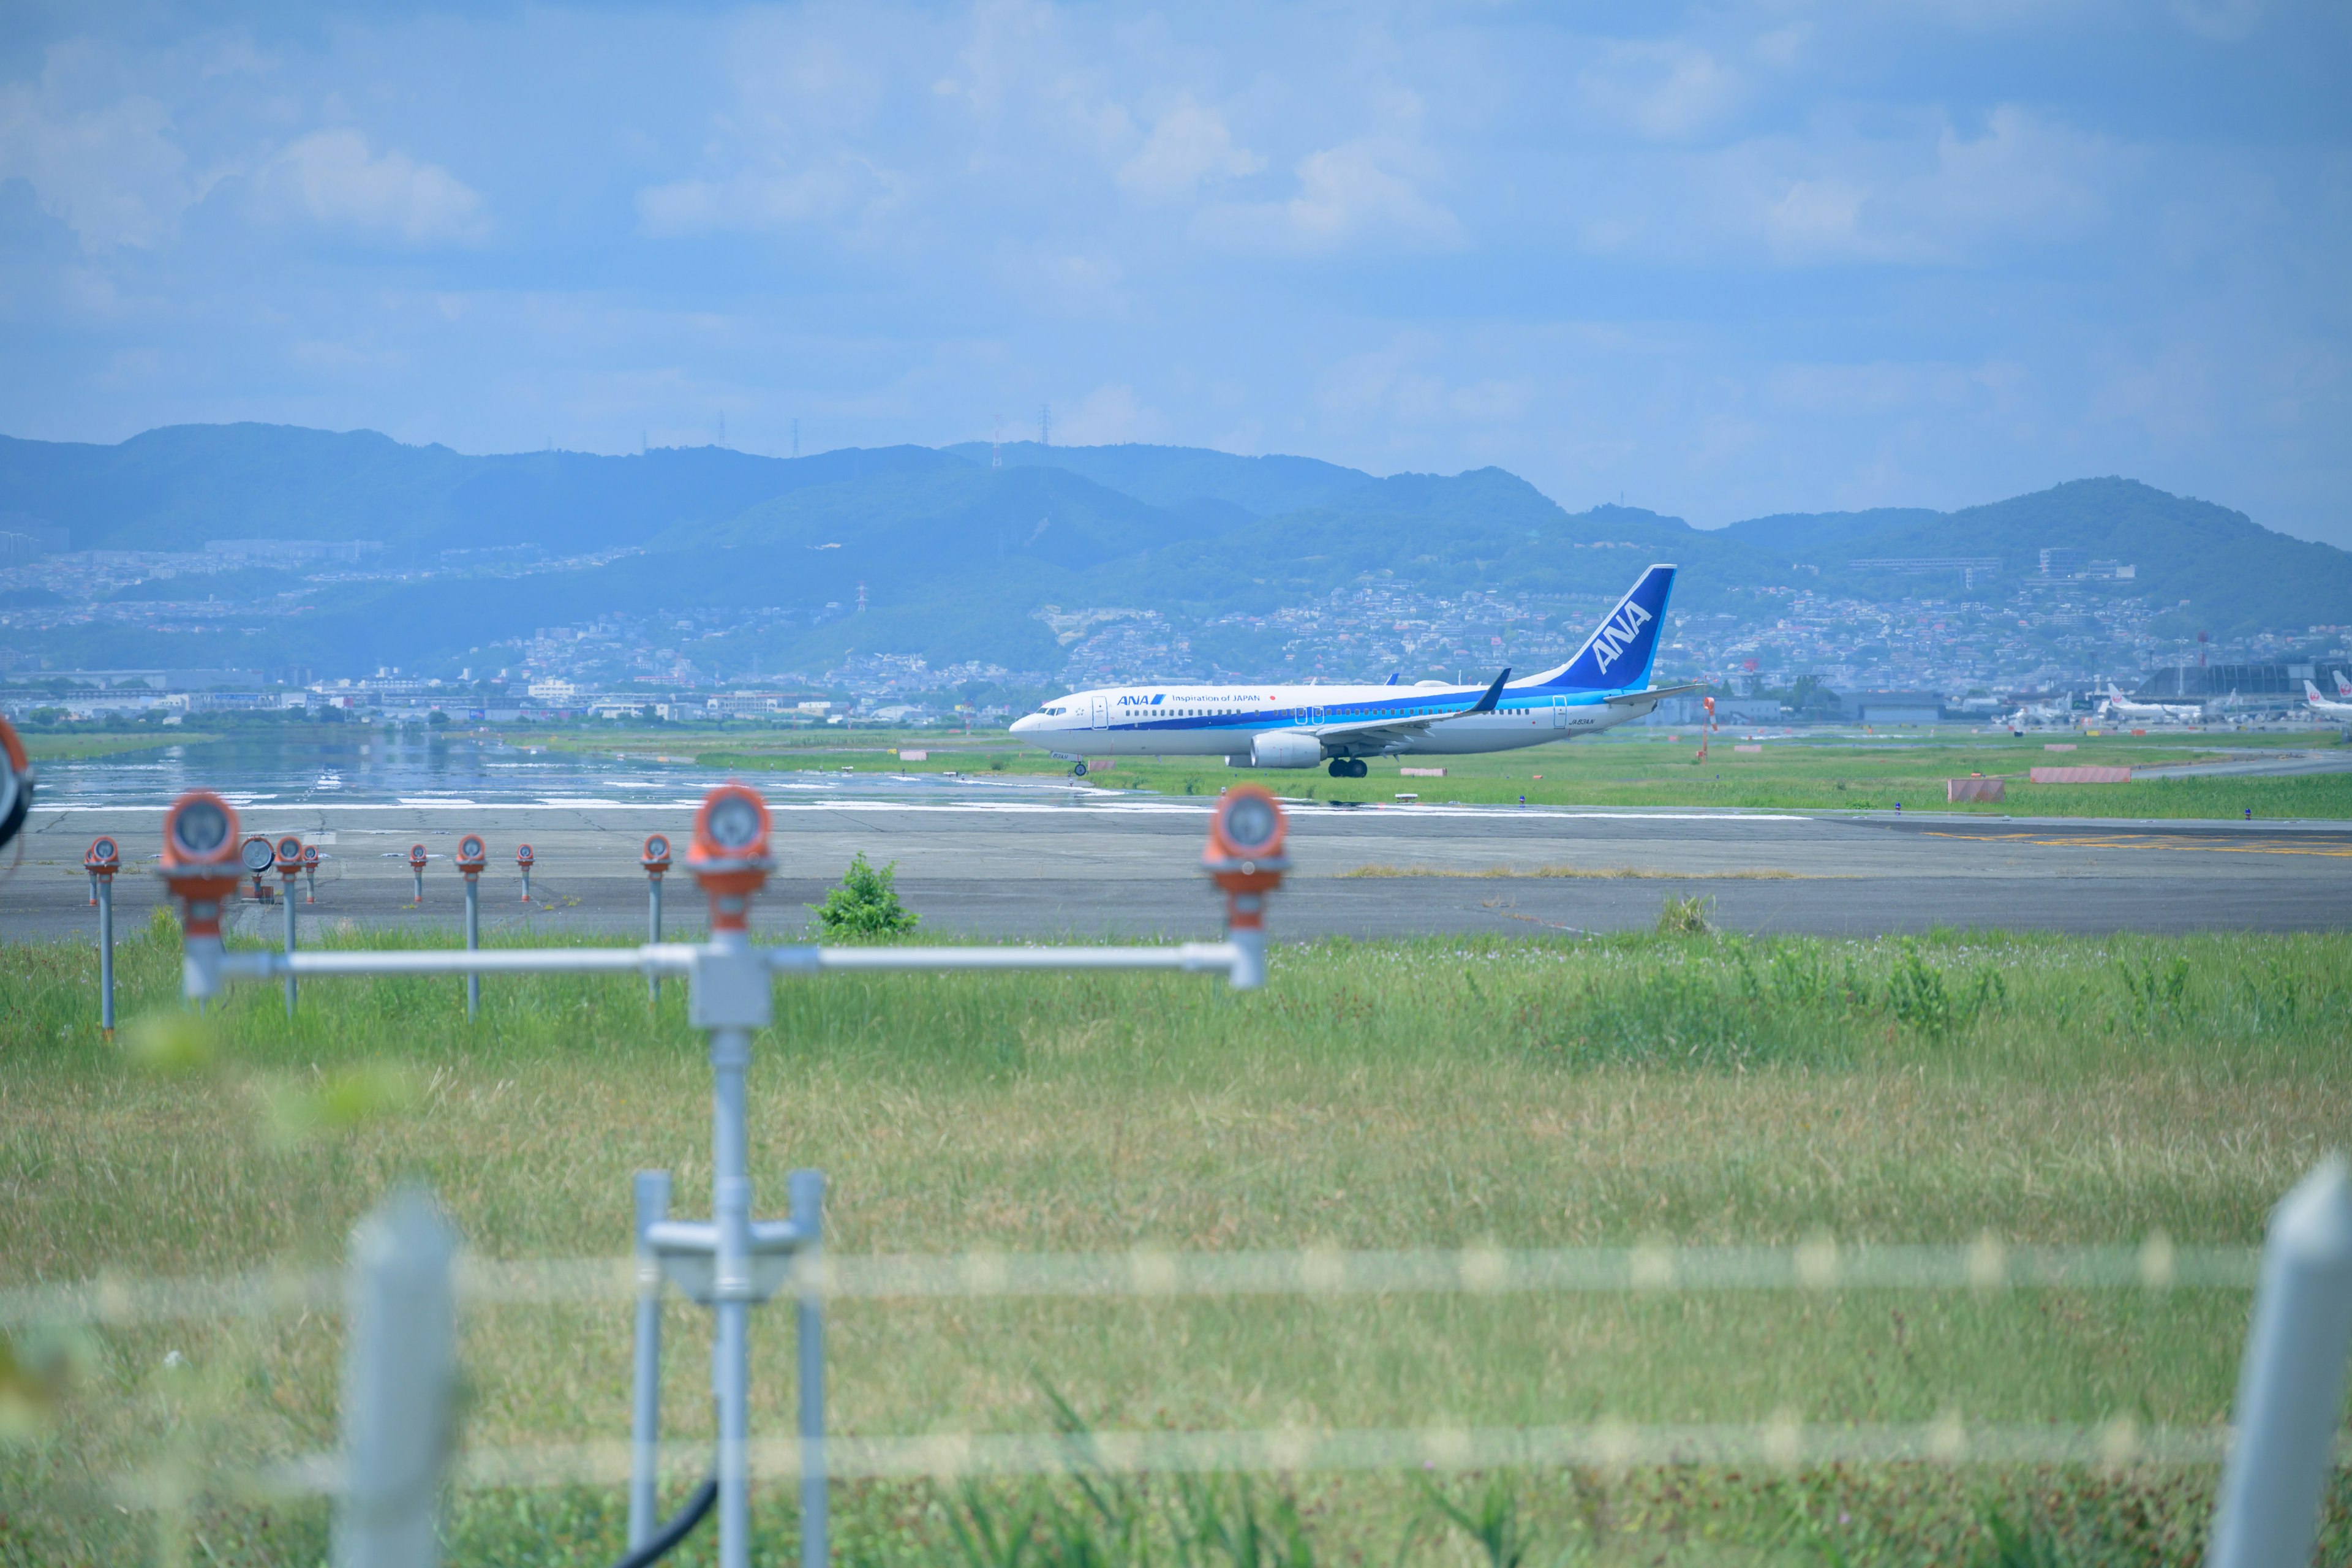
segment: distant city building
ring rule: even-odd
[[[1943,718],[1943,698],[1939,693],[1921,691],[1858,691],[1840,694],[1841,713],[1848,721],[1873,724],[1936,723]]]
[[[1930,557],[1851,558],[1847,563],[1849,570],[1892,573],[1897,574],[1915,575],[1954,571],[1989,574],[2000,572],[2003,558],[1997,556],[1936,556]]]
[[[2084,551],[2064,547],[2047,547],[2039,552],[2040,574],[2044,580],[2056,581],[2088,580],[2135,580],[2137,575],[2137,565],[2116,561],[2089,559]]]
[[[205,542],[205,553],[228,559],[282,564],[325,563],[356,563],[384,550],[382,542],[333,542],[301,540],[243,539]]]
[[[2151,670],[2133,696],[2141,700],[2222,699],[2233,692],[2242,697],[2303,697],[2305,681],[2321,679],[2316,664],[2291,663],[2241,663],[2164,668]]]

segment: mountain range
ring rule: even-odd
[[[1434,596],[1481,589],[1578,604],[1621,589],[1651,559],[1682,563],[1677,609],[1761,608],[1745,591],[1786,584],[1867,598],[1958,596],[1958,573],[1894,576],[1848,563],[1885,558],[1999,557],[1978,595],[2036,574],[2045,547],[2134,565],[2132,581],[2098,585],[2164,606],[2159,629],[2221,635],[2352,620],[2352,553],[2265,530],[2240,512],[2118,478],[2087,479],[1953,513],[1911,509],[1762,517],[1708,531],[1639,508],[1603,506],[1573,514],[1505,469],[1379,477],[1313,459],[1150,446],[1054,448],[1033,443],[842,450],[787,460],[706,447],[614,457],[556,451],[479,458],[378,436],[247,424],[159,428],[110,447],[0,438],[0,530],[63,529],[72,550],[194,551],[217,539],[380,542],[365,570],[430,574],[306,584],[299,572],[250,567],[202,579],[210,594],[262,606],[224,653],[220,633],[177,632],[92,621],[0,636],[61,666],[268,664],[359,672],[384,663],[435,669],[497,639],[620,611],[785,609],[761,651],[782,668],[860,649],[1051,670],[1061,656],[1043,607],[1157,609],[1180,625],[1318,600],[1381,573]],[[536,557],[536,567],[485,571],[481,562]],[[173,590],[152,582],[121,592],[154,597]],[[866,615],[842,615],[864,592]]]

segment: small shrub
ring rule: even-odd
[[[1664,900],[1656,928],[1658,934],[1667,936],[1701,936],[1708,934],[1711,929],[1708,920],[1713,901],[1712,896],[1692,895],[1679,898],[1670,896]]]
[[[832,937],[894,936],[914,931],[920,917],[904,909],[894,888],[896,861],[877,869],[872,867],[861,851],[856,854],[841,882],[830,890],[824,904],[814,910],[825,935]]]

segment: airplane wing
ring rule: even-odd
[[[1434,725],[1494,710],[1512,671],[1507,668],[1473,705],[1440,713],[1316,726],[1309,731],[1327,742],[1337,742],[1351,745],[1383,746],[1391,742],[1420,738]]]
[[[1665,698],[1706,689],[1706,683],[1688,683],[1677,686],[1653,688],[1643,690],[1621,693],[1608,697],[1603,700],[1610,705],[1627,705],[1654,701]]]

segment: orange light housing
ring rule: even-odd
[[[120,868],[120,855],[117,841],[110,837],[100,837],[92,841],[85,854],[85,869],[91,873],[105,876],[112,876]]]
[[[487,867],[487,847],[485,841],[478,835],[469,834],[461,838],[457,849],[456,859],[457,868],[468,878],[479,875]]]
[[[412,845],[408,857],[408,863],[413,870],[422,870],[427,863],[427,851],[422,844]]]
[[[772,863],[770,858],[771,816],[761,795],[748,787],[732,782],[711,790],[697,814],[687,864],[710,901],[713,931],[746,931],[751,898],[761,889]]]
[[[519,867],[529,868],[534,862],[534,852],[530,844],[523,843],[518,846],[515,858]]]
[[[160,870],[173,895],[184,900],[184,929],[186,936],[219,937],[221,901],[235,891],[241,875],[239,824],[235,810],[223,797],[207,791],[194,791],[181,795],[166,812]]]
[[[660,876],[671,867],[671,842],[666,835],[655,834],[647,837],[644,842],[641,858],[642,868],[651,876]]]
[[[1279,886],[1289,865],[1286,851],[1287,820],[1276,798],[1261,785],[1241,784],[1227,790],[1213,813],[1202,862],[1214,882],[1228,894],[1228,923],[1236,927],[1255,927],[1263,922],[1263,896]]]
[[[289,835],[280,837],[274,847],[277,868],[284,876],[289,879],[298,874],[301,868],[304,847],[298,836]]]

